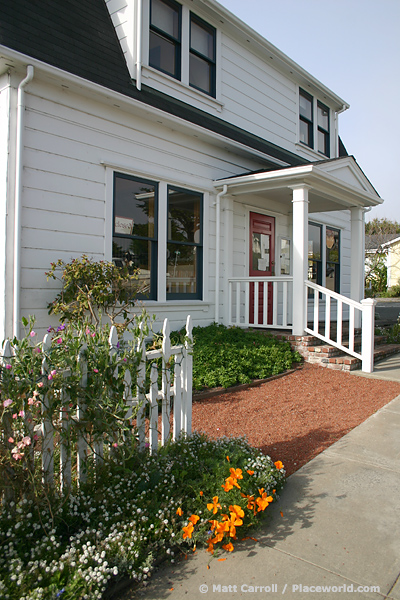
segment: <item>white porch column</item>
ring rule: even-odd
[[[311,187],[305,185],[291,186],[293,193],[292,204],[293,202],[293,335],[303,335],[306,324],[306,295],[304,282],[307,278],[308,264],[308,191]]]
[[[356,207],[350,208],[351,216],[351,275],[350,298],[358,302],[364,298],[364,270],[365,260],[364,237],[364,212],[362,208]],[[361,327],[361,316],[358,310],[356,312],[355,327]]]

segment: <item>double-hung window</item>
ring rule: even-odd
[[[153,67],[177,79],[181,79],[181,5],[171,0],[151,0],[150,11],[149,63]]]
[[[322,226],[317,224],[309,223],[308,228],[308,279],[314,283],[322,286]]]
[[[332,291],[340,293],[340,231],[326,226],[326,287]]]
[[[300,130],[300,141],[304,144],[312,148],[314,144],[313,127],[314,127],[313,120],[313,97],[309,94],[303,90],[300,90],[299,101],[299,108]]]
[[[202,223],[203,199],[202,194],[170,186],[168,191],[167,272],[167,299],[200,299],[202,295],[202,277],[203,243]]]
[[[216,51],[216,32],[215,28],[211,26],[195,15],[191,13],[190,18],[190,40],[189,63],[189,85],[198,89],[212,96],[215,96],[216,60],[215,61]]]
[[[157,223],[158,183],[118,173],[114,173],[114,207],[113,230],[113,247],[112,251],[113,261],[118,265],[127,265],[131,270],[140,269],[139,278],[144,289],[144,298],[156,300],[157,296]]]
[[[328,157],[330,156],[330,146],[329,123],[329,108],[320,102],[318,100],[317,107],[317,116],[318,138],[318,151]]]

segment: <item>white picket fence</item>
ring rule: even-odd
[[[136,394],[132,395],[132,374],[127,367],[124,373],[124,400],[127,410],[124,420],[129,424],[136,416],[136,427],[130,432],[125,430],[125,435],[133,434],[137,435],[139,449],[143,452],[148,444],[150,453],[156,453],[159,445],[163,445],[171,438],[176,441],[182,434],[191,435],[192,426],[192,318],[188,315],[186,325],[186,340],[184,344],[172,346],[170,339],[170,329],[168,319],[164,319],[161,350],[146,351],[145,339],[137,340],[137,351],[142,354],[137,374]],[[76,445],[70,442],[69,431],[72,419],[76,424],[85,423],[85,406],[81,404],[71,410],[69,399],[63,387],[58,391],[62,395],[59,428],[63,434],[57,436],[57,430],[49,416],[49,398],[45,395],[42,401],[42,423],[34,427],[30,420],[29,410],[25,410],[25,425],[30,436],[39,435],[41,439],[40,448],[42,464],[42,476],[45,483],[52,485],[54,481],[55,466],[54,459],[56,442],[60,445],[60,485],[62,490],[70,486],[73,472],[80,483],[85,481],[89,456],[98,465],[104,460],[104,449],[108,444],[108,452],[113,454],[112,440],[90,443],[84,433],[79,433]],[[145,392],[146,362],[161,358],[161,389],[158,388],[158,367],[154,361],[151,367],[149,393]],[[82,376],[80,384],[84,389],[87,385],[87,367],[84,356],[86,347],[82,345],[79,356]],[[112,326],[109,337],[110,357],[118,352],[118,336],[116,328]],[[11,343],[7,340],[4,345],[2,360],[3,365],[11,364],[13,357]],[[43,353],[51,347],[51,338],[48,333],[43,339]],[[50,370],[45,357],[42,363],[42,376],[48,376]],[[161,401],[161,431],[159,431],[159,401]],[[31,459],[37,450],[30,447]],[[172,431],[169,423],[172,409]],[[172,383],[171,378],[172,362],[174,374]],[[149,415],[148,424],[146,417],[147,406]],[[146,431],[148,431],[148,442],[146,442]],[[64,378],[68,378],[68,373],[64,373]],[[3,432],[8,436],[10,432]]]

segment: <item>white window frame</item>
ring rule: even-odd
[[[297,86],[297,117],[296,146],[310,156],[310,158],[320,160],[328,159],[337,157],[338,149],[338,145],[335,141],[335,137],[337,132],[337,115],[331,107],[327,103],[326,97],[322,99],[301,86]],[[300,141],[300,101],[301,89],[312,97],[313,121],[313,146],[311,147]],[[326,155],[318,151],[318,102],[329,109],[329,156]]]

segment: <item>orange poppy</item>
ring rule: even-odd
[[[212,503],[208,503],[207,506],[208,510],[212,511],[214,515],[215,514],[216,514],[218,510],[218,508],[222,508],[220,503],[218,501],[218,496],[214,496],[213,498],[213,502]]]
[[[197,515],[194,514],[190,516],[188,520],[194,525],[200,520],[200,517]]]
[[[284,466],[282,462],[280,461],[276,461],[274,464],[277,469],[279,470],[283,468]]]
[[[179,507],[176,512],[177,515],[182,516],[183,512],[181,508]]]
[[[184,533],[183,534],[183,539],[189,538],[189,540],[192,536],[193,528],[194,530],[193,524],[191,521],[187,526],[182,528]]]

